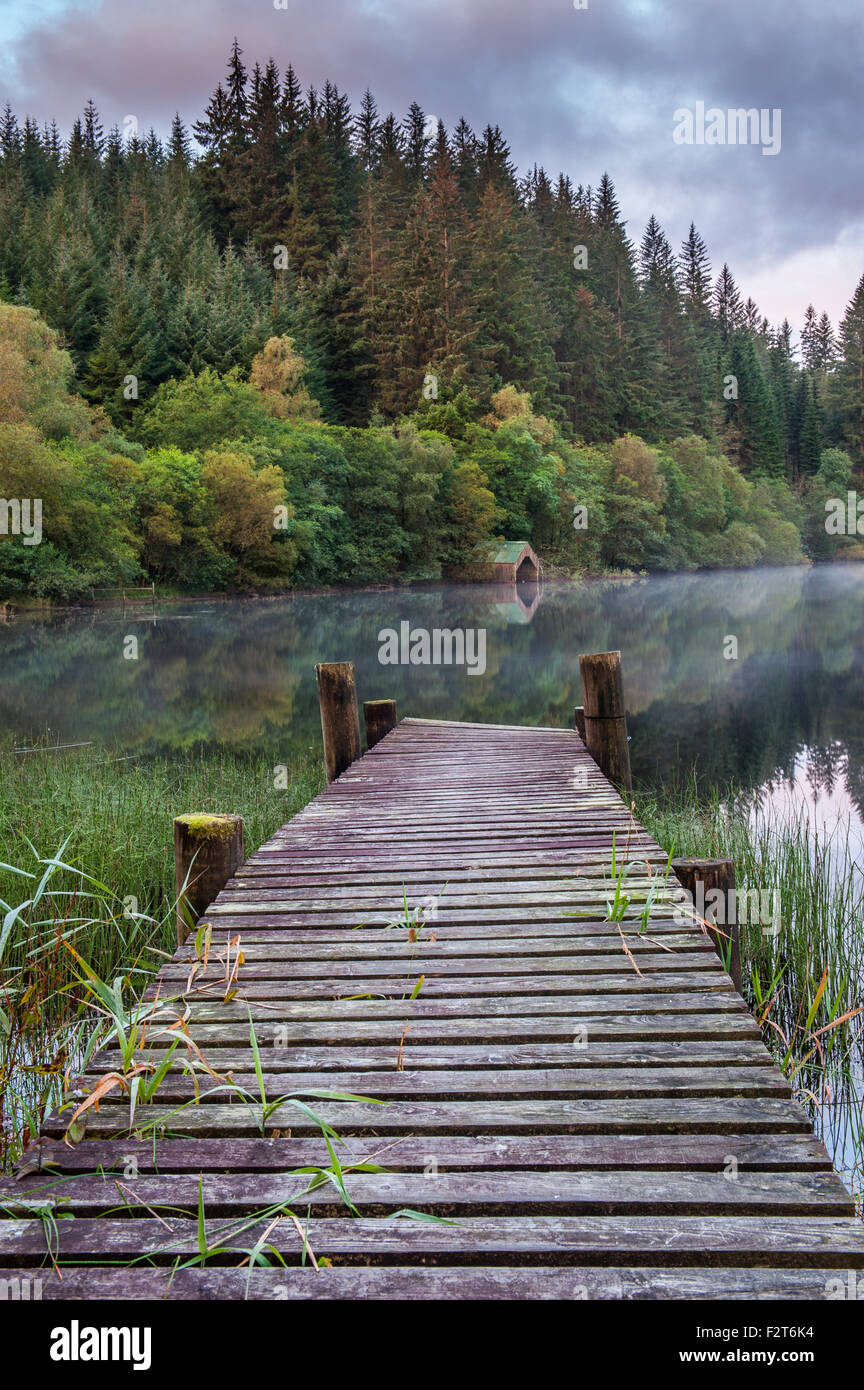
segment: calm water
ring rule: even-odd
[[[492,586],[449,586],[250,601],[158,604],[155,617],[144,609],[73,613],[46,619],[17,618],[0,627],[0,728],[11,730],[21,746],[48,734],[56,744],[108,741],[135,755],[215,743],[265,750],[282,763],[296,747],[320,745],[314,662],[353,659],[361,698],[396,697],[402,715],[565,726],[580,699],[579,651],[622,649],[634,776],[654,780],[697,765],[706,778],[762,788],[780,804],[804,798],[815,806],[817,818],[850,817],[854,834],[864,841],[864,565],[844,565],[550,586],[536,599]],[[461,666],[380,665],[378,632],[405,621],[414,629],[486,629],[486,673],[471,675]],[[129,637],[138,638],[138,659],[125,658]],[[737,638],[737,658],[728,658],[731,637]]]

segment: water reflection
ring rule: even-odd
[[[696,763],[706,778],[752,788],[805,779],[820,795],[860,819],[864,800],[864,607],[864,566],[851,565],[566,584],[518,585],[439,586],[248,601],[158,604],[157,615],[114,609],[8,622],[0,628],[0,723],[24,744],[50,730],[56,742],[111,741],[142,754],[216,742],[278,751],[282,761],[292,747],[317,745],[319,730],[314,677],[315,661],[354,659],[361,698],[395,697],[404,715],[562,726],[569,723],[580,698],[578,652],[621,647],[631,724],[634,775],[641,779],[665,778]],[[414,627],[487,629],[486,674],[469,676],[464,667],[379,666],[377,632],[406,620]],[[124,658],[124,637],[138,637],[138,660]],[[729,636],[737,640],[737,659],[728,659]]]

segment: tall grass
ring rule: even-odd
[[[15,1156],[35,1132],[85,1045],[92,1019],[79,989],[78,957],[104,982],[121,976],[132,995],[139,993],[151,974],[173,950],[175,896],[172,821],[180,813],[231,811],[244,816],[246,852],[251,853],[324,786],[324,770],[318,758],[296,758],[289,771],[287,789],[276,789],[274,767],[258,756],[248,757],[222,749],[147,761],[132,760],[110,750],[39,751],[19,756],[8,744],[0,750],[0,1168]]]
[[[864,873],[847,828],[840,826],[831,831],[813,822],[803,810],[780,814],[755,797],[701,790],[693,779],[680,785],[636,794],[636,818],[673,855],[734,859],[737,889],[779,895],[779,932],[757,920],[740,921],[744,994],[763,1030],[764,1039],[812,1117],[836,1164],[859,1196],[864,1185],[864,979]]]

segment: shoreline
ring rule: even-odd
[[[495,587],[494,581],[484,582],[443,578],[372,584],[318,586],[291,588],[263,593],[255,591],[175,592],[156,594],[155,603],[188,604],[282,601],[360,593],[378,593],[418,591],[446,586],[482,589]],[[864,565],[864,556],[836,557],[826,560],[808,560],[792,565],[767,565],[669,570],[609,570],[569,576],[555,573],[543,578],[540,589],[579,584],[628,584],[653,578],[680,578],[719,573],[739,574],[778,569],[816,569],[841,563],[845,566]],[[19,617],[54,616],[93,613],[117,607],[123,599],[60,604],[48,600],[24,598],[0,599],[0,627]],[[147,599],[134,602],[127,601],[127,606],[145,609],[153,605]]]

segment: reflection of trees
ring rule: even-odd
[[[48,725],[61,740],[112,740],[141,753],[222,741],[241,748],[267,748],[282,762],[296,746],[317,746],[320,734],[314,676],[315,661],[350,659],[356,664],[360,698],[395,697],[403,714],[507,723],[570,725],[573,705],[580,702],[579,652],[619,647],[623,653],[635,775],[641,779],[667,778],[696,764],[705,779],[751,787],[792,773],[797,752],[807,745],[818,786],[828,789],[845,781],[859,808],[864,806],[864,718],[861,699],[864,647],[858,566],[683,576],[547,587],[530,623],[512,623],[497,607],[494,585],[299,596],[293,599],[216,603],[209,612],[190,604],[166,608],[156,626],[104,615],[77,615],[0,627],[0,722],[19,736],[36,736]],[[487,675],[473,678],[462,669],[379,665],[377,632],[406,619],[415,627],[487,628]],[[128,632],[140,636],[140,660],[123,661],[122,642]],[[738,660],[723,659],[724,637],[738,638]]]
[[[805,778],[814,798],[820,794],[829,796],[833,794],[838,783],[844,780],[847,761],[846,749],[839,742],[826,745],[811,746],[808,750]]]

